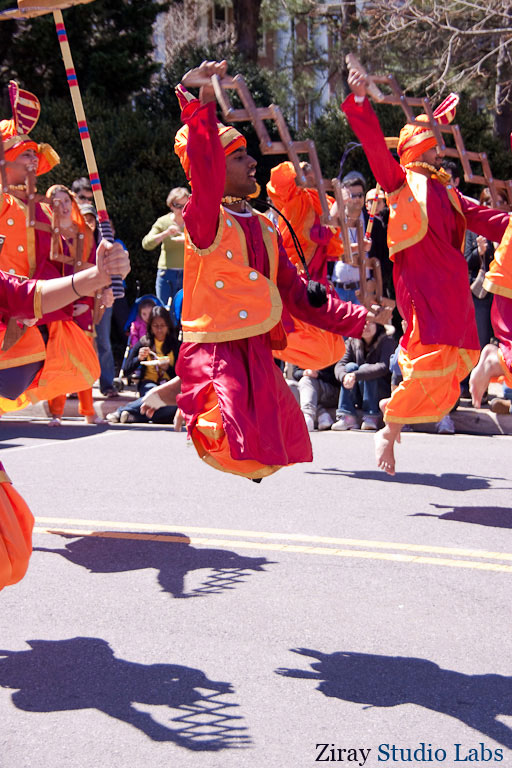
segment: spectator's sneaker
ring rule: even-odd
[[[509,414],[511,411],[512,402],[510,400],[503,398],[493,398],[489,404],[490,409],[493,413],[502,414]]]
[[[367,415],[363,417],[361,429],[364,431],[377,431],[379,427],[379,416],[375,415]]]
[[[120,423],[124,424],[129,423],[134,423],[135,421],[135,416],[127,411],[126,410],[121,412],[120,417]]]
[[[304,418],[308,431],[309,432],[313,432],[314,430],[314,419],[308,414],[303,414]]]
[[[358,430],[360,427],[357,417],[352,414],[348,413],[346,414],[342,414],[340,418],[331,426],[331,430],[338,431],[344,431],[354,429]]]
[[[436,432],[439,434],[455,434],[455,426],[453,420],[448,414],[442,418],[436,425]]]
[[[120,415],[118,411],[114,411],[114,412],[107,414],[106,419],[108,423],[119,423],[120,421]]]
[[[329,413],[325,412],[320,415],[318,419],[318,430],[323,431],[330,430],[334,422],[332,418]]]

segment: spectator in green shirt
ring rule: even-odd
[[[167,197],[166,203],[171,212],[157,219],[150,231],[142,240],[142,247],[148,251],[155,249],[159,245],[161,246],[157,269],[155,291],[158,298],[164,306],[169,306],[176,293],[183,287],[184,239],[184,232],[183,209],[191,195],[185,187],[172,188]]]

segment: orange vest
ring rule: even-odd
[[[388,195],[390,215],[388,226],[388,239],[389,255],[392,260],[395,254],[421,241],[426,235],[428,228],[427,199],[427,189],[428,177],[422,174],[407,170],[407,180],[401,187]],[[452,185],[447,185],[446,190],[451,203],[459,215],[463,216],[459,199]],[[460,245],[462,251],[464,241],[463,236]]]
[[[183,340],[187,342],[221,342],[251,337],[268,332],[281,320],[282,303],[276,284],[278,265],[278,241],[275,227],[265,216],[257,214],[270,264],[270,280],[249,265],[245,235],[235,216],[221,206],[218,227],[215,239],[208,249],[199,249],[193,244],[186,229],[185,232],[184,289],[182,315]]]
[[[0,231],[6,237],[0,256],[0,269],[10,273],[28,277],[32,276],[36,268],[36,258],[34,246],[30,247],[27,241],[26,208],[25,204],[13,196],[6,194],[0,202]]]
[[[488,291],[508,298],[512,298],[512,220],[511,218],[499,246],[496,250],[492,261],[482,286]]]

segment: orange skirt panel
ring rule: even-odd
[[[1,351],[1,346],[4,338],[6,329],[4,327],[0,332],[0,369],[12,368],[27,364],[44,360],[46,355],[45,346],[42,336],[36,327],[25,327],[25,331],[15,344],[5,351]]]
[[[320,370],[339,361],[343,357],[345,350],[345,344],[342,336],[306,323],[293,317],[293,322],[295,326],[295,330],[287,335],[287,346],[282,350],[273,350],[273,356],[284,361],[294,364],[304,369],[309,368],[315,370]]]
[[[71,392],[77,392],[91,387],[100,374],[100,366],[92,341],[73,321],[53,321],[49,326],[49,338],[46,348],[46,358],[42,369],[30,387],[17,400],[0,399],[0,413],[19,410],[30,404],[43,400],[50,400],[57,396]]]
[[[501,349],[498,349],[498,354],[500,363],[503,371],[504,383],[507,387],[512,388],[512,371],[508,367],[503,355]]]
[[[14,584],[21,580],[26,572],[32,549],[32,532],[34,519],[25,501],[12,486],[8,480],[2,480],[0,484],[0,590],[6,586]],[[5,477],[5,472],[0,474]]]
[[[401,350],[399,357],[399,364],[402,371],[403,381],[393,392],[385,411],[384,420],[388,423],[426,423],[437,422],[451,410],[460,396],[460,383],[478,362],[480,350],[469,350],[446,345],[423,345],[420,340],[417,318],[413,315],[413,328],[408,344],[407,351]]]
[[[204,411],[199,414],[191,432],[191,438],[199,457],[216,469],[253,479],[261,478],[272,474],[282,467],[278,465],[272,466],[262,464],[254,460],[236,460],[231,457],[228,440],[222,424],[222,418],[218,401],[213,385],[210,384],[208,392]]]

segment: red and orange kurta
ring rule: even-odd
[[[280,301],[301,319],[347,335],[361,335],[367,313],[364,307],[348,305],[331,296],[322,308],[312,308],[307,301],[306,285],[289,261],[270,221],[255,213],[237,214],[221,206],[225,177],[225,151],[220,141],[213,103],[202,106],[197,102],[184,110],[183,118],[188,126],[187,160],[193,193],[183,213],[190,247],[186,251],[185,260],[183,313],[185,334],[198,329],[221,335],[183,342],[176,369],[183,382],[178,404],[185,414],[189,431],[200,457],[216,468],[254,479],[268,475],[289,464],[312,460],[311,444],[301,412],[273,358],[273,345],[282,345],[284,339],[280,321]],[[236,232],[238,253],[236,257],[233,248],[223,248],[226,228]],[[197,264],[198,255],[202,261],[201,279],[212,281],[208,287],[201,286]],[[197,289],[205,300],[200,310],[193,297]]]
[[[458,397],[458,382],[464,378],[478,360],[479,346],[465,260],[462,251],[465,227],[494,240],[500,240],[508,221],[506,214],[476,205],[439,181],[405,169],[396,161],[388,150],[377,118],[367,98],[359,104],[351,94],[343,104],[343,110],[362,144],[376,179],[390,197],[390,224],[388,230],[390,256],[394,262],[394,279],[398,309],[408,324],[402,361],[404,380],[394,392],[385,412],[385,421],[399,423],[436,422],[451,410]]]

